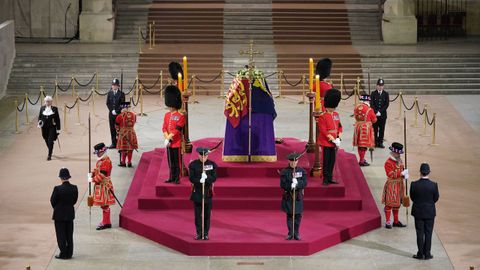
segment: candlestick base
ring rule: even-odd
[[[313,142],[308,142],[306,148],[307,146],[307,153],[313,153],[315,152],[315,148],[316,144]]]
[[[191,142],[190,141],[186,141],[185,144],[185,153],[192,153],[193,146]]]
[[[311,169],[310,175],[313,177],[321,177],[322,175],[322,168],[320,167],[315,167]]]

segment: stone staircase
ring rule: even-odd
[[[273,42],[272,17],[272,9],[271,0],[243,1],[245,0],[226,0],[224,8],[224,35],[223,58],[223,68],[231,73],[234,73],[243,67],[248,64],[249,55],[239,55],[239,50],[249,50],[249,40],[254,40],[254,49],[264,53],[260,55],[255,55],[254,59],[256,68],[263,71],[266,76],[277,71],[276,52]],[[272,76],[267,79],[269,88],[273,92],[277,92],[278,86],[277,76]],[[225,85],[228,86],[232,80],[232,76],[225,76]]]
[[[386,83],[386,89],[394,93],[401,91],[411,94],[478,94],[480,90],[480,54],[453,54],[449,55],[443,54],[385,54],[383,55],[362,55],[362,66],[365,72],[363,77],[367,78],[367,74],[370,70],[370,77],[371,89],[375,88],[376,81],[379,77],[383,77]]]
[[[138,30],[140,26],[145,36],[145,30],[148,24],[148,15],[149,7],[152,1],[153,0],[119,0],[119,7],[117,15],[115,38],[116,40],[120,40],[121,42],[132,41],[138,41],[139,34]]]
[[[73,74],[81,84],[87,84],[97,69],[99,73],[99,88],[102,93],[110,88],[112,78],[116,77],[120,79],[122,68],[124,76],[124,90],[127,91],[133,84],[137,73],[138,57],[136,53],[34,53],[17,52],[7,88],[7,95],[23,96],[26,92],[34,96],[38,95],[41,86],[44,86],[46,93],[51,94],[53,93],[55,79],[57,78],[61,88],[67,88]],[[95,84],[95,79],[89,86],[83,87],[75,87],[80,94],[87,94]],[[71,93],[70,89],[67,93]]]

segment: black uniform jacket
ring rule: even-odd
[[[43,127],[41,128],[51,128],[55,127],[57,131],[61,129],[61,124],[59,115],[58,108],[54,106],[50,106],[53,112],[53,114],[49,116],[45,116],[43,113],[45,110],[46,106],[41,106],[38,118],[38,120],[43,122]]]
[[[189,178],[192,185],[192,191],[190,199],[191,200],[196,203],[202,203],[202,185],[200,182],[201,176],[203,171],[202,167],[202,163],[198,158],[189,164]],[[207,178],[205,182],[205,203],[211,203],[213,195],[213,184],[216,180],[217,176],[216,175],[217,164],[213,161],[207,160],[204,165],[204,170],[207,174]]]
[[[416,218],[421,219],[433,219],[436,215],[436,209],[435,204],[439,198],[439,192],[437,183],[432,181],[427,178],[422,178],[417,181],[411,183],[410,190],[410,196],[413,203],[412,208],[411,214]]]
[[[389,95],[387,91],[383,90],[381,96],[378,90],[376,90],[371,93],[370,107],[373,109],[375,113],[380,112],[381,114],[380,118],[386,118],[387,116],[387,111],[389,104]]]
[[[109,110],[109,113],[112,114],[112,110],[115,110],[117,115],[121,113],[121,103],[125,102],[125,94],[119,89],[115,95],[113,90],[108,91],[106,104]]]
[[[75,217],[75,213],[74,206],[77,201],[78,197],[78,190],[76,185],[72,185],[69,181],[64,181],[61,185],[55,186],[53,191],[51,197],[50,201],[53,208],[54,209],[52,219],[56,221],[73,221]]]
[[[292,214],[293,204],[293,192],[291,188],[292,180],[294,172],[298,182],[297,186],[295,190],[295,214],[299,214],[303,212],[303,205],[304,189],[307,185],[307,175],[306,171],[302,168],[296,167],[295,170],[290,167],[286,167],[281,171],[280,182],[280,187],[283,189],[282,204],[281,203],[282,210],[288,214]]]

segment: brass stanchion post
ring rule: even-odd
[[[55,85],[54,92],[56,105],[59,106],[58,97],[58,81],[59,80],[55,79]]]
[[[94,116],[96,116],[95,107],[95,90],[93,87],[91,91],[92,93],[92,112]]]
[[[144,109],[143,94],[143,86],[139,86],[139,88],[140,94],[139,92],[140,98],[140,112],[139,116],[145,116],[148,114],[144,113]]]
[[[163,70],[161,70],[160,73],[160,98],[162,98],[163,94]]]
[[[343,93],[344,87],[343,80],[344,82],[343,76],[344,76],[342,71],[340,81],[340,92]]]
[[[309,103],[309,118],[308,116],[309,122],[309,138],[307,144],[307,153],[313,153],[315,150],[316,145],[314,140],[313,137],[313,121],[314,103],[315,93],[314,93],[310,91],[305,95],[308,97]]]
[[[64,103],[64,113],[63,117],[64,121],[63,126],[64,131],[68,133],[67,120],[67,105],[68,104]]]
[[[305,87],[305,83],[306,77],[304,73],[302,76],[301,85],[302,83],[302,100],[297,104],[304,104],[306,103],[305,96],[306,98]]]
[[[138,48],[139,54],[140,54],[144,53],[142,51],[142,44],[141,46],[142,41],[141,43],[142,37],[141,28],[139,25],[138,30]]]
[[[433,113],[432,126],[432,141],[430,145],[433,146],[437,146],[438,144],[436,142],[436,113]]]
[[[417,96],[415,96],[414,101],[414,106],[415,110],[414,111],[414,123],[410,126],[414,127],[418,127],[418,113],[419,115],[418,106],[418,101]]]
[[[40,103],[41,103],[43,99],[44,101],[45,95],[44,87],[42,86],[40,86]]]
[[[357,106],[359,99],[358,101],[358,96],[360,92],[359,93],[360,89],[360,79],[361,78],[357,77],[355,90],[354,93],[355,94],[354,101],[355,108]]]
[[[72,79],[72,97],[75,97],[76,94],[75,91],[76,93],[75,88],[75,78],[73,75],[71,79]]]
[[[153,43],[153,47],[155,47],[156,43],[155,45],[156,41],[156,30],[155,21],[153,21],[152,23],[153,27],[152,25],[153,29],[152,37]]]
[[[77,113],[77,121],[76,125],[81,125],[80,112],[80,101],[78,93],[76,97]]]
[[[199,102],[196,98],[196,89],[195,74],[193,74],[191,78],[192,78],[192,103],[194,104],[198,104]]]
[[[18,106],[18,100],[15,99],[14,103],[15,107],[15,114],[16,118],[15,123],[15,131],[16,129],[15,133],[18,134],[19,132],[19,123]]]
[[[152,25],[153,24],[149,23],[149,49],[153,49],[152,44],[153,44],[152,41],[152,33],[153,35],[152,30]]]
[[[428,136],[427,133],[427,114],[428,104],[425,104],[424,107],[424,111],[423,109],[424,115],[423,131],[421,135],[422,136],[426,136],[424,137]]]
[[[139,78],[138,73],[135,80],[135,90],[134,95],[137,100],[138,100],[139,96]]]
[[[99,79],[98,68],[96,71],[96,86],[95,86],[97,91],[99,91]]]
[[[28,107],[28,95],[26,92],[25,97],[25,109],[26,123],[24,124],[28,125],[29,123]]]
[[[403,97],[402,92],[399,92],[399,98],[398,96],[399,102],[398,100],[399,104],[399,107],[398,105],[399,111],[399,113],[397,118],[395,119],[401,119],[402,115],[402,101]]]
[[[278,83],[278,96],[275,98],[282,98],[282,79],[283,71],[281,70],[279,71],[278,72],[278,77],[277,75]]]

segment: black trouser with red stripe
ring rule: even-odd
[[[169,180],[173,182],[178,182],[179,180],[180,173],[181,167],[181,162],[180,147],[176,148],[167,147],[168,162],[170,170],[170,173]]]

